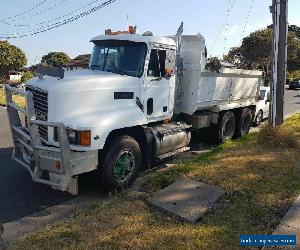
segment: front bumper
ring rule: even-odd
[[[13,159],[28,170],[34,182],[42,183],[62,191],[67,191],[75,195],[78,194],[78,182],[77,175],[97,169],[98,163],[98,151],[79,152],[71,151],[70,146],[65,127],[62,123],[55,123],[44,121],[36,120],[35,112],[32,93],[28,91],[26,92],[9,86],[5,86],[7,105],[7,109],[14,145]],[[47,146],[42,140],[39,133],[38,126],[56,127],[58,131],[59,147]],[[24,109],[17,106],[12,99],[12,94],[18,94],[26,97],[26,108]],[[19,112],[24,113],[27,118],[27,122],[28,128],[23,127],[19,116]]]

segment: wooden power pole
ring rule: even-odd
[[[272,61],[272,70],[271,107],[271,125],[276,126],[282,124],[284,119],[284,89],[286,81],[287,55],[287,46],[288,24],[288,0],[272,0],[273,2],[271,7],[271,11],[273,19],[273,38]]]

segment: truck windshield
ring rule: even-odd
[[[147,48],[145,43],[140,43],[128,41],[112,40],[107,40],[103,41],[94,41],[95,44],[90,64],[90,68],[94,70],[98,70],[136,77],[140,77],[143,73],[144,64]]]

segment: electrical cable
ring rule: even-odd
[[[78,12],[83,9],[90,6],[95,3],[100,1],[102,0],[92,0],[94,1],[90,2],[89,3],[82,6],[81,7],[74,10],[68,13],[61,16],[57,17],[53,19],[47,20],[42,22],[31,24],[16,24],[4,23],[7,25],[19,27],[31,26],[43,26],[43,24],[46,24],[45,26],[47,26],[47,24],[52,22],[61,19],[65,18],[65,17],[73,15],[73,14]],[[57,24],[59,24],[57,23],[59,22],[55,23],[52,25]]]
[[[225,27],[229,25],[228,23],[231,15],[231,13],[235,6],[236,0],[232,0],[234,1],[232,2],[229,0],[229,3],[224,20],[222,24],[218,30],[217,34],[216,34],[215,38],[212,43],[212,46],[210,47],[210,51],[212,51],[216,44],[216,43],[219,39],[221,34],[225,32],[222,32],[224,28]]]
[[[246,29],[251,13],[253,9],[254,4],[254,0],[251,0],[251,2],[249,8],[247,17],[246,17],[244,26],[242,32],[240,40],[240,44],[242,44],[242,42]]]
[[[31,15],[28,17],[24,17],[16,19],[11,20],[10,22],[15,22],[23,20],[37,16],[50,11],[51,10],[57,7],[58,6],[62,5],[65,2],[69,0],[61,0],[61,1],[54,4],[54,5],[44,9]],[[13,24],[9,23],[5,22],[13,26],[18,26],[17,24]],[[20,25],[23,26],[32,26],[30,25],[24,24],[26,25]]]
[[[10,39],[19,38],[36,35],[37,34],[41,33],[46,32],[59,27],[75,21],[90,14],[103,8],[111,4],[117,0],[107,0],[107,1],[99,5],[88,10],[70,18],[64,20],[48,27],[49,28],[42,28],[35,30],[33,30],[26,34],[18,33],[14,34],[14,36],[3,36],[5,35],[0,36],[0,38]]]
[[[13,16],[7,17],[3,19],[0,20],[3,21],[7,20],[12,19],[25,14],[37,8],[49,0],[44,0],[40,2],[34,6],[29,9],[28,9]]]

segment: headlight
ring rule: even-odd
[[[90,146],[91,144],[91,131],[80,131],[71,129],[67,129],[67,135],[69,139],[69,143],[73,145],[86,146]],[[57,141],[58,141],[58,137],[57,128],[55,128],[54,131],[54,140]]]

